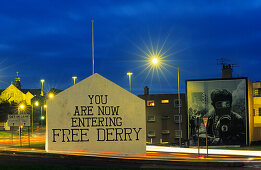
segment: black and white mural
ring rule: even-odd
[[[203,124],[202,117],[206,116],[210,118],[209,119],[207,128],[208,142],[209,145],[245,145],[247,141],[247,133],[246,129],[247,125],[247,109],[246,105],[247,101],[246,90],[246,79],[233,79],[225,80],[220,79],[218,80],[201,80],[197,81],[193,80],[188,80],[186,83],[187,90],[187,94],[189,125],[189,135],[190,145],[198,145],[198,141],[201,145],[205,145],[206,129]]]

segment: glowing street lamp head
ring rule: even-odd
[[[20,104],[19,107],[22,111],[23,110],[25,109],[25,105],[24,104]]]
[[[54,95],[53,93],[49,93],[48,97],[51,99],[55,96]]]
[[[127,72],[127,75],[130,76],[134,73],[131,72]]]
[[[159,61],[158,58],[154,57],[152,60],[152,64],[156,65],[156,63],[157,65]]]
[[[72,78],[74,82],[74,86],[75,85],[75,81],[77,78],[77,76],[73,76]]]
[[[45,80],[43,79],[39,80],[42,82],[40,83],[44,83]]]
[[[39,106],[39,102],[37,101],[33,104],[35,104],[35,106]]]
[[[44,105],[44,108],[47,108],[47,105]]]
[[[44,120],[45,118],[45,116],[41,116],[41,120]]]

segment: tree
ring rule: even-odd
[[[8,114],[12,114],[17,113],[17,108],[18,104],[13,102],[11,103],[10,103],[7,101],[2,101],[0,104],[0,122],[6,122],[8,118]]]

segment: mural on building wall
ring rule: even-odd
[[[189,139],[191,145],[197,145],[199,140],[201,145],[205,145],[206,130],[203,123],[202,119],[203,115],[209,117],[208,126],[207,125],[208,145],[245,145],[247,140],[246,137],[247,116],[246,99],[246,79],[231,79],[229,80],[209,80],[191,81],[187,81],[187,99],[188,103],[189,125]]]

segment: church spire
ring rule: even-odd
[[[20,77],[18,75],[19,72],[15,72],[17,73],[17,76],[16,76],[14,85],[19,89],[21,90],[21,88]]]

